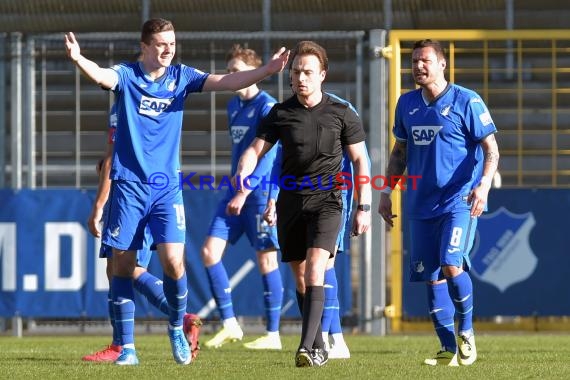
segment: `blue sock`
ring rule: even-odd
[[[473,312],[473,288],[471,278],[467,272],[463,272],[459,275],[452,278],[447,278],[449,294],[455,306],[455,309],[458,321],[458,333],[472,333],[473,326],[472,322]]]
[[[175,280],[166,275],[163,276],[163,281],[164,293],[169,305],[169,323],[171,327],[180,327],[183,323],[183,318],[186,312],[188,293],[187,280],[186,271],[181,278],[177,280]]]
[[[134,344],[134,321],[135,309],[133,283],[131,278],[113,276],[111,284],[113,304],[115,319],[115,325],[120,341],[120,345],[130,344]]]
[[[454,326],[454,318],[455,308],[448,293],[447,284],[446,282],[435,285],[427,284],[428,304],[430,316],[433,322],[436,333],[438,336],[442,346],[446,351],[455,352],[457,348]]]
[[[342,327],[340,323],[340,304],[338,301],[338,282],[336,276],[336,271],[334,267],[325,272],[325,284],[331,285],[334,293],[333,299],[329,306],[332,312],[331,316],[330,325],[327,330],[323,325],[323,331],[327,331],[331,334],[338,334],[342,333]],[[325,286],[325,311],[327,307],[328,297],[327,293],[328,289]],[[323,314],[323,321],[324,319],[324,312]]]
[[[335,269],[333,267],[325,271],[324,280],[324,292],[325,296],[323,313],[321,321],[322,329],[323,332],[330,332],[335,314],[338,316],[339,309],[338,308],[338,286]]]
[[[163,282],[159,279],[153,275],[145,271],[144,273],[134,280],[134,288],[140,293],[154,306],[166,315],[169,315],[168,303],[164,294],[163,286]]]
[[[266,327],[268,332],[279,332],[280,316],[283,298],[283,288],[281,274],[278,268],[273,271],[266,274],[262,275],[262,279],[264,290],[264,302],[267,321]]]
[[[229,318],[235,317],[231,295],[231,289],[227,273],[221,261],[211,266],[206,268],[207,273],[210,285],[210,288],[216,302],[222,320],[231,319]]]
[[[108,312],[113,333],[112,338],[112,344],[115,345],[120,345],[120,337],[118,333],[118,329],[116,328],[115,319],[114,307],[113,303],[111,290],[109,288],[108,295]]]

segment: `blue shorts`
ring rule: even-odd
[[[337,249],[337,253],[344,252],[349,253],[350,249],[351,227],[352,222],[350,214],[346,208],[343,208],[342,213],[341,229],[338,234],[336,243]]]
[[[143,248],[137,251],[137,266],[142,267],[146,269],[148,266],[151,258],[152,252],[156,250],[156,246],[153,242],[148,228],[145,229],[144,239],[145,239]],[[112,247],[105,244],[101,244],[99,251],[99,258],[112,258]],[[103,221],[107,220],[108,216],[108,201],[103,208],[103,214],[102,219]]]
[[[264,251],[272,248],[279,249],[277,235],[276,227],[271,227],[263,220],[263,215],[266,205],[244,205],[239,216],[226,215],[226,206],[230,199],[223,199],[218,205],[215,215],[210,226],[208,236],[215,237],[228,241],[231,244],[235,244],[244,232],[256,251]]]
[[[144,247],[145,235],[145,228],[149,228],[154,244],[169,243],[185,243],[186,233],[186,224],[181,190],[177,183],[169,186],[164,189],[155,189],[151,185],[137,182],[118,180],[113,180],[109,198],[109,214],[105,224],[102,243],[121,250],[140,250]]]
[[[410,281],[435,281],[443,279],[442,266],[452,266],[461,267],[468,272],[471,266],[469,253],[473,245],[477,222],[477,218],[471,218],[469,209],[448,212],[435,218],[410,221]]]

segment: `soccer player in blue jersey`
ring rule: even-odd
[[[289,262],[297,283],[297,290],[304,289],[302,312],[303,321],[300,344],[295,356],[295,366],[300,367],[321,366],[327,363],[328,359],[320,327],[324,304],[324,275],[327,262],[334,253],[342,216],[342,201],[337,174],[340,172],[343,152],[346,151],[354,165],[356,175],[369,177],[370,173],[365,153],[365,134],[359,117],[347,105],[332,98],[321,90],[328,68],[328,60],[325,48],[312,41],[300,41],[294,50],[293,59],[290,65],[293,96],[274,106],[267,117],[263,119],[253,142],[244,152],[238,165],[236,181],[243,181],[255,168],[259,160],[280,140],[282,147],[281,179],[287,179],[286,187],[280,183],[281,188],[276,206],[279,245],[282,253],[282,261]],[[367,231],[370,224],[370,183],[360,186],[359,202],[363,207],[354,215],[353,232],[358,235]],[[239,207],[229,207],[230,214],[239,214]]]
[[[109,114],[109,122],[107,151],[104,157],[97,165],[97,173],[99,177],[99,182],[97,192],[87,224],[92,236],[101,237],[101,225],[104,221],[108,203],[108,199],[111,182],[109,177],[117,124],[116,103],[114,103]],[[166,315],[168,315],[168,304],[163,292],[162,281],[146,270],[151,258],[152,239],[148,227],[145,231],[143,248],[137,251],[137,261],[133,276],[134,288],[147,298],[150,303]],[[119,356],[122,348],[118,331],[115,322],[115,316],[111,292],[112,270],[112,247],[102,244],[100,249],[99,258],[106,258],[106,273],[109,281],[108,310],[113,332],[112,343],[103,349],[84,356],[81,360],[95,362],[114,362]],[[184,317],[184,330],[190,345],[193,359],[199,354],[199,334],[202,321],[197,315],[187,313]]]
[[[234,244],[245,233],[256,251],[259,268],[262,277],[266,322],[266,335],[243,345],[248,349],[274,349],[278,350],[282,348],[279,332],[280,315],[283,296],[283,286],[277,258],[278,247],[276,229],[267,225],[262,217],[268,196],[268,187],[258,183],[260,179],[269,179],[275,157],[276,146],[259,163],[249,182],[249,188],[242,188],[237,191],[233,188],[228,188],[227,194],[220,202],[201,252],[211,288],[223,323],[222,329],[210,340],[205,343],[206,347],[219,347],[226,343],[243,339],[243,332],[235,317],[228,275],[222,261],[222,257],[228,242]],[[230,136],[232,140],[232,165],[231,174],[235,174],[239,158],[255,137],[260,119],[266,115],[277,101],[255,84],[237,91],[237,95],[228,102],[227,111]],[[227,69],[230,73],[259,68],[263,62],[254,50],[235,45],[226,56]],[[240,215],[229,215],[226,210],[229,204],[240,203],[244,205]]]
[[[111,171],[112,182],[108,223],[103,232],[103,243],[113,247],[113,269],[112,290],[117,326],[121,335],[122,351],[115,363],[119,365],[138,365],[134,341],[133,273],[136,266],[136,251],[142,248],[145,227],[149,226],[164,272],[163,285],[169,311],[168,334],[174,359],[178,363],[184,365],[191,363],[191,352],[183,332],[183,317],[185,313],[188,293],[184,259],[184,245],[186,234],[186,226],[180,181],[179,151],[184,101],[190,93],[203,91],[234,90],[246,87],[282,70],[288,59],[288,52],[282,47],[270,62],[258,69],[222,75],[209,74],[182,64],[171,65],[176,49],[174,26],[170,21],[162,19],[150,19],[143,24],[140,45],[142,56],[141,62],[123,63],[106,69],[81,55],[79,44],[72,33],[65,34],[65,45],[68,56],[84,75],[103,88],[112,90],[116,96],[118,120],[118,127]]]
[[[435,357],[423,361],[429,365],[472,365],[477,357],[473,326],[473,286],[468,272],[470,267],[469,252],[472,246],[478,218],[486,208],[489,190],[498,165],[499,151],[494,135],[497,129],[485,104],[479,95],[473,91],[448,82],[445,77],[446,59],[441,43],[428,39],[415,42],[412,51],[412,75],[419,88],[402,95],[398,100],[393,130],[396,140],[389,159],[386,177],[402,176],[407,167],[408,175],[420,176],[414,189],[409,182],[405,191],[407,215],[410,226],[410,280],[427,282],[428,310],[442,347]],[[390,198],[392,187],[382,191],[378,211],[389,226],[393,225],[392,205]],[[458,321],[458,333],[456,337],[454,315]]]

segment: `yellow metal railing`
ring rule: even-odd
[[[501,155],[500,171],[504,187],[570,187],[570,30],[391,30],[389,38],[389,47],[384,50],[385,56],[390,59],[389,126],[393,126],[396,103],[399,95],[414,88],[411,72],[411,48],[414,41],[427,38],[440,40],[444,45],[449,59],[447,76],[450,81],[477,91],[485,101],[490,110],[499,131],[497,138]],[[402,311],[402,233],[401,218],[397,218],[390,235],[391,295],[392,304],[389,308],[393,332],[403,330]],[[393,194],[394,214],[401,215],[401,194],[397,189]],[[390,133],[390,150],[395,140]]]

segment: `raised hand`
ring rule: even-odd
[[[72,31],[64,35],[65,46],[66,48],[67,54],[70,59],[75,62],[76,61],[80,58],[81,54],[80,53],[80,48],[78,43]]]
[[[266,65],[270,75],[271,74],[276,73],[282,71],[285,67],[289,59],[290,51],[285,48],[286,47],[281,47],[272,57],[272,58]]]

